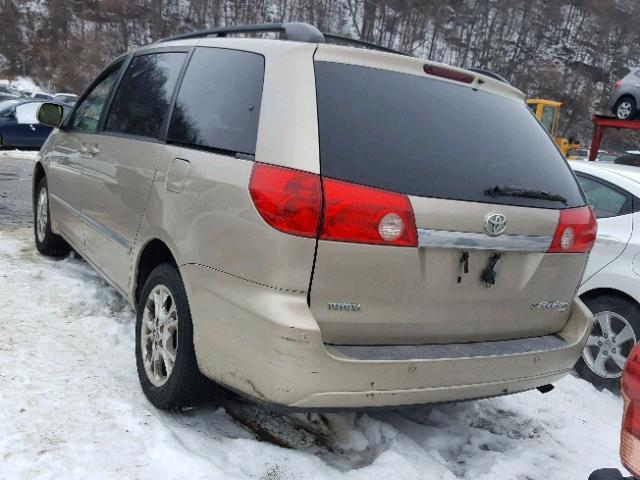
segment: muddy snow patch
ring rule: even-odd
[[[0,478],[218,478],[282,480],[295,479],[471,479],[475,480],[552,479],[585,479],[594,468],[619,465],[617,449],[622,405],[619,397],[594,390],[589,384],[570,376],[558,383],[556,390],[546,395],[534,392],[494,399],[381,413],[302,414],[284,415],[253,404],[220,390],[201,408],[178,413],[159,412],[146,401],[138,385],[134,354],[134,315],[123,299],[80,259],[72,257],[56,261],[39,256],[32,245],[31,230],[0,231],[0,426]]]

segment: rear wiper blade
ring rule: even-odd
[[[561,202],[566,205],[568,202],[566,198],[559,194],[541,190],[530,189],[518,186],[504,185],[497,185],[486,190],[485,194],[492,197],[507,196],[540,199]]]

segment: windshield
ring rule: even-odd
[[[569,208],[585,204],[574,176],[552,140],[523,101],[446,82],[391,71],[327,62],[315,62],[321,163],[321,173],[325,176],[418,196],[552,208],[563,208],[550,199],[487,195],[487,190],[498,185],[514,186],[557,194],[566,198]]]

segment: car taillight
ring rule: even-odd
[[[623,420],[622,424],[620,454],[622,462],[625,466],[636,478],[640,478],[640,344],[633,349],[627,360],[622,378],[622,392],[624,401]]]
[[[306,237],[317,237],[322,207],[322,197],[320,177],[313,174],[285,168],[255,163],[252,170],[249,186],[250,195],[257,210],[262,217],[270,226],[284,233]]]
[[[588,253],[592,248],[596,238],[597,226],[596,219],[590,206],[581,207],[561,210],[559,217],[559,222],[553,237],[548,253]]]
[[[249,186],[250,195],[258,212],[268,225],[284,233],[306,237],[320,236],[322,240],[401,246],[417,246],[417,232],[412,208],[407,195],[400,194],[331,179],[323,179],[318,175],[276,166],[254,163]]]
[[[403,246],[417,246],[417,232],[412,208],[407,195],[396,193],[325,178],[323,182],[323,189],[325,205],[320,239],[349,242]]]
[[[617,90],[621,87],[622,83],[622,80],[617,80],[619,81],[616,81],[614,85],[613,90]]]

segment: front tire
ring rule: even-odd
[[[193,329],[190,311],[184,286],[177,268],[170,264],[161,264],[152,271],[145,283],[138,303],[136,329],[136,359],[138,375],[143,392],[150,402],[159,409],[175,410],[199,404],[206,395],[209,382],[200,372],[197,364],[193,342]]]
[[[623,97],[617,101],[614,107],[613,112],[616,117],[621,120],[630,120],[634,119],[637,115],[637,107],[635,99],[627,96],[628,97]]]
[[[603,295],[585,300],[585,303],[595,316],[595,324],[582,355],[575,368],[579,375],[600,390],[605,389],[615,392],[620,390],[620,380],[625,363],[633,347],[640,338],[640,307],[635,303],[621,296],[607,295]]]
[[[51,218],[49,204],[48,186],[46,177],[43,176],[40,180],[36,189],[36,193],[34,205],[34,232],[36,248],[43,255],[60,258],[68,255],[70,248],[69,244],[61,237],[53,233],[51,229]]]

